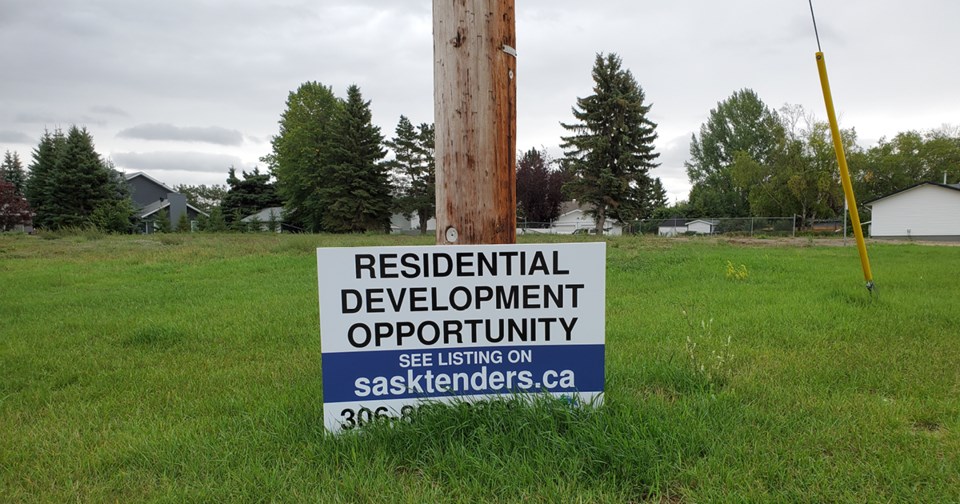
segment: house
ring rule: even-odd
[[[923,182],[865,203],[872,211],[869,235],[874,238],[939,240],[960,241],[960,184],[949,185],[931,182]]]
[[[686,233],[688,230],[687,224],[685,219],[674,217],[674,218],[663,220],[658,227],[658,236],[677,236]]]
[[[686,223],[686,231],[698,234],[712,234],[716,232],[720,222],[719,220],[698,219]]]
[[[556,234],[594,233],[596,228],[596,222],[593,216],[587,213],[595,207],[588,203],[582,204],[576,200],[561,203],[561,214],[551,225],[550,232]],[[603,233],[607,235],[623,235],[623,225],[615,219],[607,217],[604,224]],[[527,229],[527,231],[538,231],[535,229]]]
[[[155,220],[161,210],[165,210],[169,221],[170,229],[174,229],[179,221],[182,214],[186,214],[192,230],[196,227],[196,219],[201,215],[207,216],[206,213],[187,203],[185,196],[175,191],[161,182],[142,172],[136,172],[123,175],[131,192],[131,198],[137,210],[137,217],[141,221],[140,230],[144,233],[153,233],[157,227]]]
[[[420,220],[419,216],[416,212],[410,215],[406,215],[402,213],[395,213],[391,215],[391,233],[406,233],[404,234],[420,233]],[[436,230],[436,219],[432,217],[427,222],[427,230],[428,234]]]
[[[272,222],[273,231],[279,233],[283,231],[283,207],[271,207],[262,210],[254,214],[248,215],[240,220],[246,224],[259,223],[260,231],[270,231]]]

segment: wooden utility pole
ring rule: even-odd
[[[435,150],[436,162],[437,244],[493,244],[516,243],[516,45],[514,0],[433,0],[435,124],[436,138]]]

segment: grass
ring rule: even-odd
[[[607,394],[603,408],[583,411],[547,399],[528,406],[511,399],[483,405],[422,409],[416,422],[334,437],[323,432],[315,257],[316,246],[429,244],[430,239],[375,236],[196,235],[117,237],[79,233],[46,237],[0,236],[0,502],[120,501],[523,502],[679,502],[782,501],[787,502],[960,501],[960,352],[958,335],[960,248],[898,244],[869,245],[880,296],[866,294],[855,250],[815,240],[738,242],[694,239],[618,238],[607,242]]]

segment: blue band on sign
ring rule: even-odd
[[[497,394],[521,392],[602,392],[604,383],[604,345],[539,345],[535,346],[484,347],[327,353],[322,354],[322,371],[324,386],[324,403],[335,402]]]

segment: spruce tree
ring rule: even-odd
[[[26,181],[26,177],[23,166],[18,153],[14,152],[6,151],[4,156],[4,160],[0,168],[0,177],[13,184],[16,193],[22,196],[25,195]]]
[[[328,179],[319,194],[325,209],[322,217],[323,229],[333,232],[389,231],[392,202],[391,191],[387,169],[381,161],[386,154],[381,145],[383,138],[378,127],[373,125],[369,101],[364,101],[358,86],[353,85],[348,88],[347,99],[337,117],[336,128],[332,136],[333,144],[331,154]]]
[[[393,151],[395,157],[385,164],[391,171],[393,185],[395,193],[395,208],[406,216],[416,213],[419,217],[421,234],[425,234],[427,229],[427,221],[435,216],[436,210],[434,149],[434,125],[424,123],[415,129],[407,117],[401,115],[392,140],[386,141],[385,145]]]
[[[162,208],[154,214],[154,230],[158,233],[170,233],[172,228],[169,214],[166,208]]]
[[[115,189],[109,170],[95,150],[92,137],[85,128],[81,129],[73,125],[67,135],[66,140],[56,162],[51,193],[51,226],[57,228],[88,225],[90,217],[96,208],[116,198]]]
[[[207,219],[203,230],[209,232],[223,232],[227,231],[227,224],[226,224],[222,208],[219,206],[215,206],[210,211],[209,219]]]
[[[270,173],[260,173],[259,169],[255,167],[251,173],[241,172],[242,178],[237,177],[235,168],[231,167],[228,172],[227,184],[229,188],[221,203],[222,211],[231,220],[235,209],[243,217],[260,211],[266,208],[279,206],[283,203],[276,191],[274,184],[270,182]]]
[[[190,222],[186,212],[181,213],[177,223],[175,231],[178,233],[187,233],[192,231]]]
[[[45,131],[37,147],[33,152],[33,159],[29,168],[30,172],[27,181],[26,196],[35,214],[34,219],[34,226],[40,228],[52,228],[52,211],[53,191],[57,160],[65,142],[65,138],[61,130],[57,129],[53,133]]]
[[[590,211],[595,215],[597,232],[601,233],[608,216],[624,221],[635,217],[638,208],[642,208],[650,183],[649,170],[657,166],[653,142],[657,138],[656,125],[647,116],[652,106],[644,103],[645,94],[630,71],[621,68],[621,59],[615,54],[597,54],[593,70],[594,94],[578,99],[572,113],[577,122],[561,125],[573,135],[563,137],[564,163],[573,178],[568,187],[572,196],[595,207]]]

